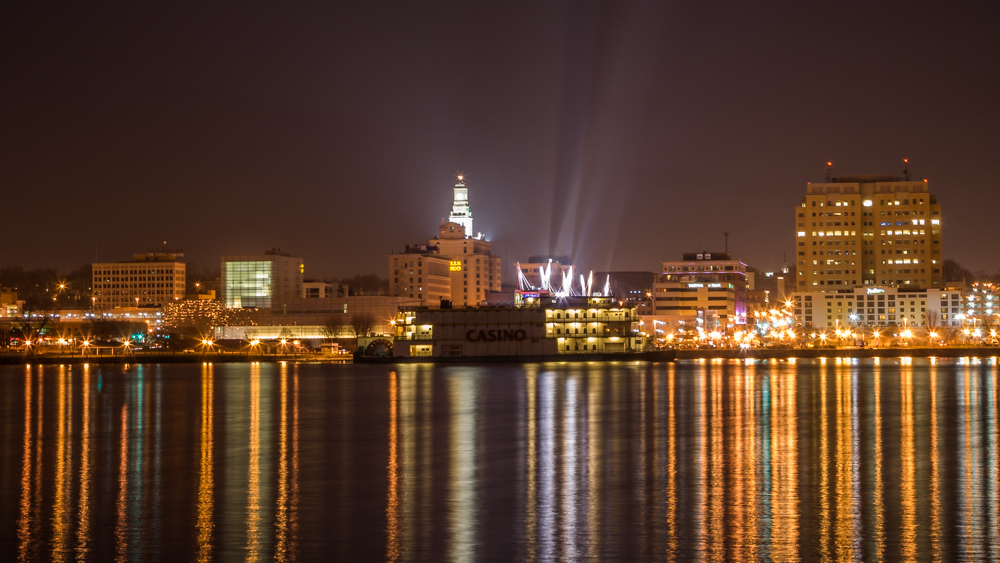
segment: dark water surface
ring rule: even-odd
[[[998,368],[994,359],[939,362],[902,359],[888,361],[704,362],[665,364],[546,364],[470,366],[193,365],[0,367],[0,560],[246,560],[432,560],[820,560],[1000,560],[1000,431],[998,427]]]

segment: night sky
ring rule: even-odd
[[[258,253],[275,245],[305,258],[307,278],[374,272],[386,276],[385,254],[431,237],[450,208],[454,175],[465,173],[477,230],[487,234],[504,260],[505,278],[512,281],[514,261],[549,252],[568,254],[584,269],[653,270],[686,251],[722,249],[725,230],[734,256],[766,270],[794,260],[794,210],[809,181],[823,181],[825,161],[834,161],[834,174],[900,173],[906,157],[916,178],[927,178],[943,209],[943,253],[973,270],[998,271],[995,225],[1000,193],[995,182],[1000,126],[1000,43],[991,4],[828,2],[751,3],[501,2],[422,3],[328,2],[306,7],[293,3],[104,4],[63,7],[17,2],[0,6],[0,204],[6,241],[0,249],[0,263],[68,270],[94,260],[120,261],[158,245],[185,248],[189,262],[217,267],[222,254]]]

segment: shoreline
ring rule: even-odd
[[[379,363],[386,364],[409,363],[466,364],[563,362],[568,361],[599,362],[628,361],[671,361],[721,359],[754,359],[891,358],[915,357],[924,358],[1000,357],[1000,347],[984,347],[837,348],[833,349],[797,348],[721,349],[680,349],[658,354],[650,354],[646,357],[627,357],[603,354],[584,357],[541,357],[535,356],[492,358],[454,357],[450,358],[415,357],[411,358],[355,358],[351,355],[333,356],[307,355],[184,354],[143,353],[113,356],[41,354],[35,355],[13,354],[0,354],[0,365],[119,364],[161,364],[287,362],[344,364],[349,363]]]
[[[351,355],[337,356],[307,355],[285,355],[203,354],[188,354],[138,353],[126,355],[91,355],[83,356],[77,355],[39,354],[35,355],[13,354],[0,354],[0,365],[14,365],[27,364],[36,365],[85,364],[175,364],[212,363],[244,363],[265,362],[269,363],[286,362],[329,363],[340,364],[353,362]]]
[[[991,357],[1000,356],[1000,347],[918,347],[884,348],[765,348],[743,350],[737,349],[685,349],[677,350],[676,360],[719,359],[774,359],[865,358],[937,357],[944,358],[979,357]]]

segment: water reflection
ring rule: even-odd
[[[77,527],[76,558],[79,562],[88,559],[89,548],[91,499],[90,490],[90,484],[91,474],[90,470],[91,456],[90,444],[91,428],[91,407],[92,397],[89,365],[82,366],[83,376],[81,394],[82,415],[81,419],[79,487],[79,501]]]
[[[846,560],[1000,560],[1000,437],[996,362],[971,359],[960,362],[910,360],[798,362],[718,361],[670,364],[550,364],[482,367],[269,365],[107,366],[28,366],[0,369],[0,558],[22,560],[297,560],[330,558],[405,561],[442,560]]]
[[[254,562],[260,560],[261,538],[261,469],[261,445],[260,368],[259,364],[252,364],[250,368],[249,443],[249,460],[248,465],[246,513],[246,562]]]
[[[33,557],[31,551],[35,545],[32,539],[33,524],[32,513],[33,498],[32,475],[32,466],[36,451],[35,446],[41,447],[40,439],[36,441],[32,439],[33,403],[33,381],[30,365],[26,370],[24,385],[24,418],[22,467],[21,480],[20,514],[18,520],[19,551],[18,556],[19,561],[26,561]]]
[[[214,464],[213,460],[214,448],[214,386],[212,366],[206,364],[202,366],[201,381],[199,463],[196,522],[197,551],[196,560],[200,562],[212,561],[214,502]]]
[[[447,378],[450,411],[452,418],[450,425],[449,472],[447,501],[448,505],[447,514],[449,537],[447,543],[447,558],[452,561],[467,561],[473,559],[477,546],[477,482],[479,470],[477,458],[478,441],[477,436],[477,419],[479,382],[475,374],[457,373]]]

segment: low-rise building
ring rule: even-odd
[[[883,287],[861,287],[833,292],[795,292],[792,296],[793,310],[796,324],[804,327],[821,329],[832,328],[889,326],[957,327],[962,325],[963,314],[962,291],[958,289],[940,288],[921,289],[887,286]]]
[[[518,288],[522,290],[546,290],[551,289],[556,291],[563,286],[563,276],[571,274],[575,271],[569,256],[544,256],[534,255],[528,257],[527,263],[517,263],[518,275]]]
[[[400,306],[416,306],[421,303],[414,299],[380,296],[339,296],[330,298],[296,298],[283,303],[281,307],[268,309],[241,309],[235,317],[210,320],[209,324],[215,327],[216,338],[246,338],[242,334],[249,330],[262,339],[281,332],[287,327],[306,327],[314,333],[324,326],[324,334],[331,338],[350,338],[358,335],[391,335],[394,331],[392,323]]]
[[[998,299],[1000,295],[1000,288],[995,284],[982,282],[972,283],[971,287],[963,296],[963,322],[967,325],[974,327],[985,325],[995,325],[1000,324],[1000,303]]]
[[[321,299],[335,297],[337,296],[338,288],[339,284],[320,281],[305,281],[302,285],[302,289],[301,298],[316,298]]]
[[[10,288],[6,288],[0,287],[0,318],[17,316],[21,313],[21,309],[23,302],[18,300],[16,291]]]

